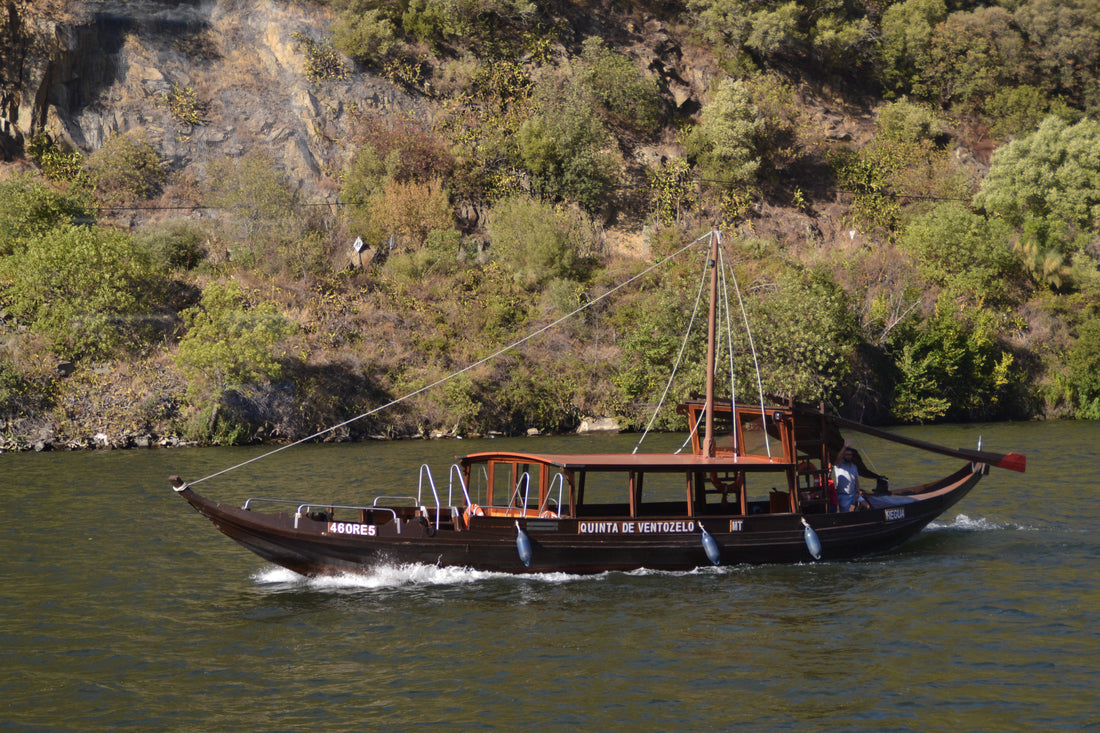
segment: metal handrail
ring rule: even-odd
[[[420,466],[418,477],[418,488],[417,503],[426,514],[427,510],[421,502],[423,484],[425,475],[427,476],[428,482],[436,502],[435,507],[436,511],[435,524],[435,528],[438,532],[440,521],[440,504],[438,492],[429,466],[425,463]]]
[[[457,475],[459,485],[462,490],[466,502],[466,506],[470,506],[472,503],[464,475],[459,464],[456,463],[451,465],[449,472],[448,500],[448,504],[453,506],[452,500],[454,479]]]
[[[546,509],[547,505],[551,500],[551,496],[556,483],[558,487],[558,498],[556,502],[559,516],[561,512],[563,490],[565,482],[563,473],[558,472],[551,481],[546,493],[546,497],[539,509],[540,516]]]
[[[374,505],[369,506],[355,505],[343,505],[308,503],[303,503],[298,505],[295,517],[294,529],[298,529],[298,521],[310,508],[321,508],[334,510],[339,509],[362,511],[377,511],[390,513],[393,517],[398,534],[401,534],[401,521],[396,511],[387,507],[378,507]]]
[[[413,502],[415,506],[419,506],[420,503],[416,497],[406,496],[395,496],[378,496],[373,501],[372,508],[377,507],[378,502],[381,500],[407,500]]]
[[[526,516],[530,485],[530,472],[524,471],[517,481],[508,503],[505,516],[509,516],[512,509],[515,505],[516,499],[518,498],[521,486],[524,486],[522,512],[523,516]]]
[[[253,502],[261,502],[278,503],[296,505],[304,503],[299,500],[276,499],[260,497],[251,497],[245,501],[241,508],[244,510],[250,510],[250,504]]]

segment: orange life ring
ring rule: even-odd
[[[484,510],[480,506],[472,503],[468,505],[464,512],[467,517],[472,516],[485,516]]]
[[[545,518],[554,519],[558,518],[558,514],[550,510],[546,509],[539,513],[539,518]]]

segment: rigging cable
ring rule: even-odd
[[[709,267],[704,262],[697,293],[691,316],[677,357],[663,391],[642,434],[633,449],[631,454],[636,454],[644,441],[647,437],[671,388],[687,348],[702,298],[703,290],[705,286]]]
[[[288,444],[267,452],[255,457],[190,482],[193,485],[224,475],[302,444],[314,440],[367,417],[371,416],[426,392],[517,348],[529,341],[577,315],[652,272],[695,246],[709,236],[709,232],[684,246],[601,295],[549,324],[537,329],[516,341],[479,360],[468,365],[460,370],[366,412]]]
[[[735,275],[733,275],[732,280],[743,319],[745,330],[753,360],[755,374],[757,383],[759,400],[764,436],[764,443],[768,457],[771,458],[770,438],[766,429],[766,410],[764,400],[764,394],[758,357],[747,313],[740,289]]]

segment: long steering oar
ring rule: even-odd
[[[825,419],[837,426],[861,432],[865,434],[938,454],[974,461],[1022,473],[1026,471],[1026,456],[1013,452],[1006,454],[970,449],[954,449],[928,442],[895,434],[832,415],[824,415]],[[821,413],[808,409],[795,408],[804,413],[820,416]]]

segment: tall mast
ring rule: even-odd
[[[708,323],[707,359],[706,368],[705,428],[702,452],[704,456],[711,457],[715,456],[714,437],[714,412],[715,400],[714,391],[716,352],[716,336],[717,268],[719,234],[716,229],[712,233],[712,243],[708,266],[711,271]]]

